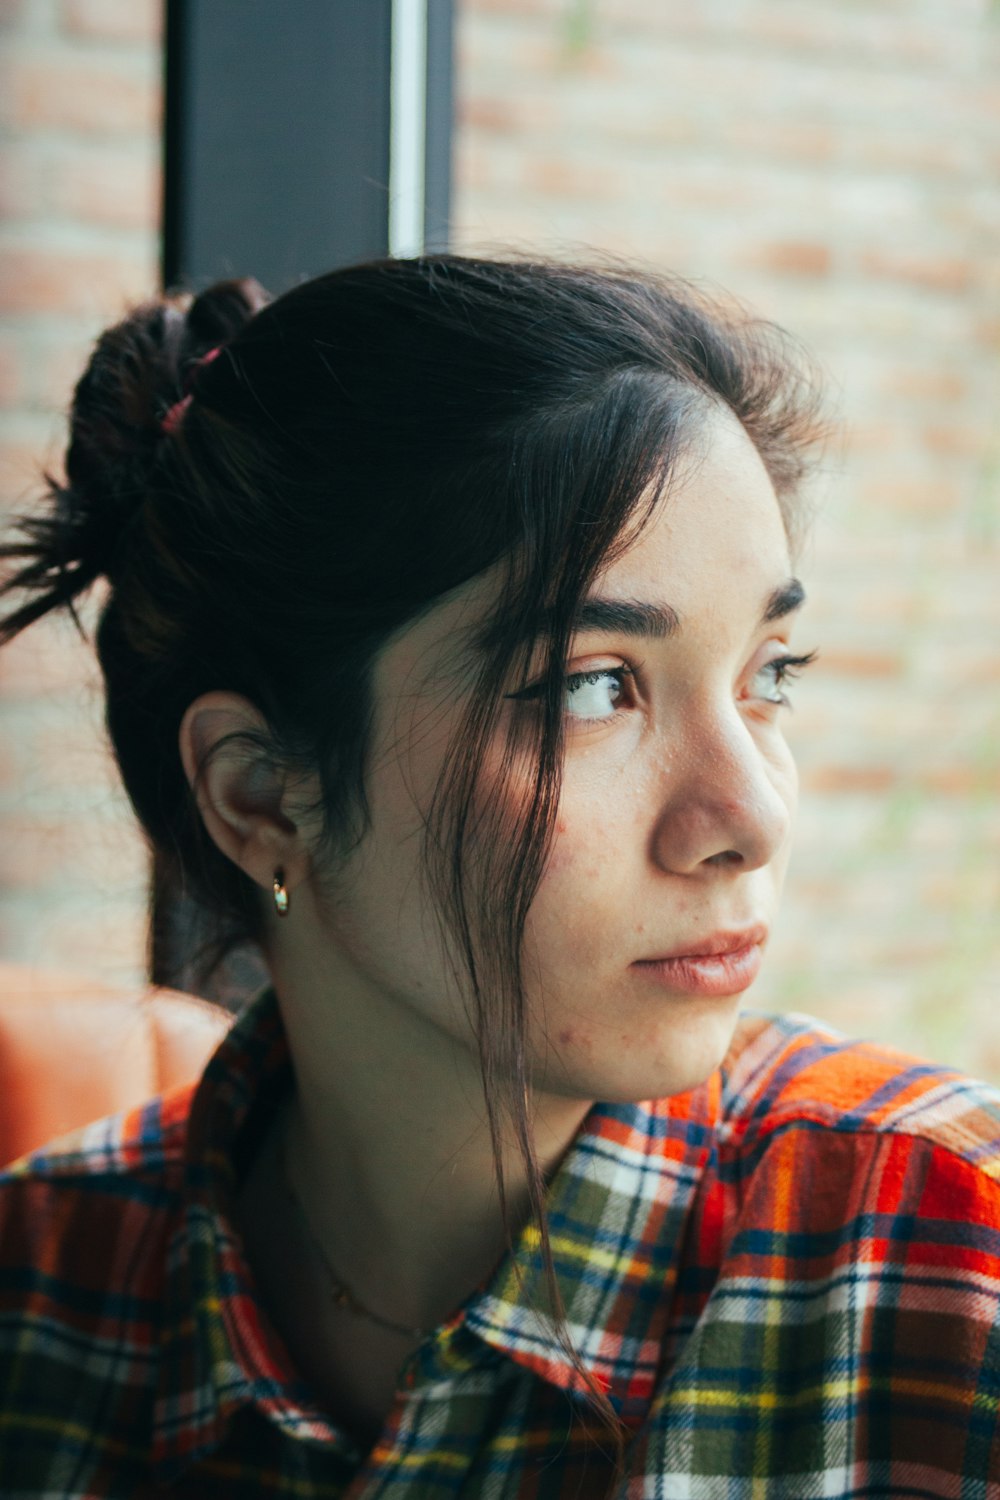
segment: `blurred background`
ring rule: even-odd
[[[532,252],[572,259],[609,252],[720,286],[800,335],[826,370],[839,432],[815,491],[821,515],[800,569],[811,596],[794,641],[822,658],[801,683],[787,730],[802,769],[802,808],[782,919],[749,1004],[802,1011],[1000,1081],[1000,200],[1000,7],[995,0],[480,0],[455,0],[451,195],[436,233],[458,251]],[[95,333],[160,283],[164,17],[152,0],[0,0],[0,518],[31,502],[44,466],[58,467],[69,395]],[[0,956],[133,983],[146,973],[148,862],[107,755],[94,660],[68,620],[39,625],[0,654]],[[226,268],[266,279],[257,263]],[[294,28],[294,2],[279,11]]]

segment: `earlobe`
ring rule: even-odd
[[[267,724],[262,714],[249,700],[238,694],[220,691],[203,695],[188,707],[179,730],[179,747],[183,765],[205,827],[220,851],[265,890],[272,890],[275,869],[281,868],[285,885],[290,888],[304,875],[308,858],[300,829],[287,812],[285,773],[267,753]]]

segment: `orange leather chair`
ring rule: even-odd
[[[0,1163],[4,1164],[89,1121],[134,1106],[174,1086],[195,1079],[234,1018],[214,1002],[153,986],[131,992],[66,974],[0,963]]]

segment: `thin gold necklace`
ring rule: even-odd
[[[424,1340],[433,1330],[400,1323],[384,1316],[365,1305],[336,1272],[322,1243],[315,1231],[303,1204],[292,1183],[286,1150],[285,1129],[281,1126],[277,1129],[279,1166],[285,1193],[299,1215],[306,1234],[321,1262],[328,1281],[333,1303],[337,1307],[369,1320],[385,1330],[411,1339]]]

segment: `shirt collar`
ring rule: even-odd
[[[537,1224],[528,1224],[487,1290],[467,1308],[467,1325],[488,1343],[552,1383],[583,1398],[589,1389],[585,1375],[608,1396],[620,1419],[632,1427],[642,1423],[662,1364],[683,1239],[692,1202],[712,1151],[720,1098],[719,1074],[691,1093],[644,1104],[597,1105],[592,1109],[551,1184],[545,1199],[555,1282],[565,1315],[565,1329],[580,1361],[577,1366],[559,1333],[542,1257]]]

